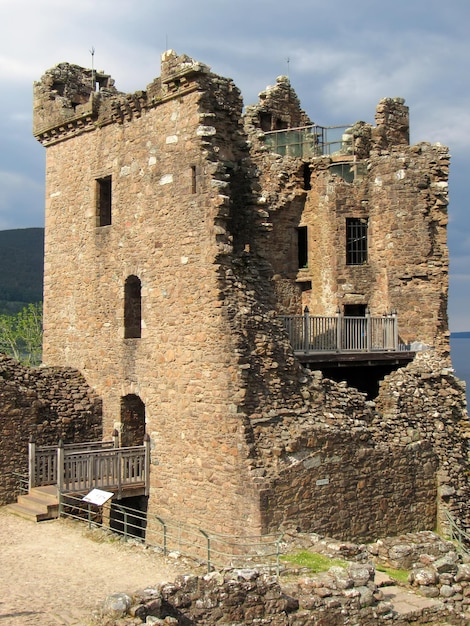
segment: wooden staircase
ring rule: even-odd
[[[38,522],[57,518],[59,513],[59,503],[57,487],[56,485],[35,487],[30,490],[28,494],[19,495],[16,503],[7,505],[6,510],[13,514],[32,521]]]

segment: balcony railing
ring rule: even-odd
[[[350,126],[336,126],[326,127],[315,125],[267,132],[264,135],[265,144],[274,152],[283,156],[287,155],[292,157],[307,158],[338,153],[346,155],[353,155],[352,140],[352,136],[346,132]]]
[[[398,332],[398,321],[396,313],[378,317],[372,316],[367,314],[363,317],[338,314],[333,316],[322,316],[310,315],[306,306],[304,315],[281,316],[292,346],[295,352],[308,354],[326,352],[348,353],[375,352],[393,352],[407,350],[406,346],[399,341]]]
[[[140,486],[148,493],[150,464],[150,445],[148,436],[145,436],[143,445],[120,448],[117,443],[117,437],[113,437],[113,441],[91,442],[80,444],[64,444],[60,441],[58,447],[50,446],[37,447],[32,439],[29,444],[29,489],[38,486],[57,485],[59,493],[84,492],[96,488],[117,492],[120,496],[125,489]]]

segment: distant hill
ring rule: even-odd
[[[0,313],[15,313],[22,309],[26,304],[42,301],[44,244],[44,228],[29,228],[0,231]]]
[[[451,338],[458,338],[463,339],[461,338],[466,338],[470,339],[470,331],[465,331],[461,332],[452,332],[451,334]]]

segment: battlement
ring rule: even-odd
[[[38,82],[34,82],[33,135],[45,146],[112,123],[120,123],[141,115],[143,110],[153,108],[174,97],[180,97],[202,87],[200,78],[210,76],[210,67],[195,61],[186,55],[179,56],[170,50],[162,54],[161,76],[153,81],[145,90],[129,94],[117,91],[113,77],[103,72],[67,63],[61,63],[47,71]]]

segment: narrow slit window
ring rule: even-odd
[[[129,276],[125,282],[124,321],[124,338],[141,338],[141,333],[142,319],[141,312],[142,308],[141,303],[141,280],[136,276]]]
[[[306,225],[301,227],[297,228],[298,259],[298,265],[299,269],[308,267],[308,235]]]
[[[346,265],[361,265],[367,263],[368,259],[368,220],[363,218],[346,218]]]
[[[192,195],[197,193],[197,175],[196,166],[192,164],[191,169],[191,191]]]
[[[97,179],[96,183],[97,185],[97,205],[96,209],[97,221],[97,227],[106,226],[111,224],[112,214],[111,216],[112,196],[112,180],[111,175],[103,178]]]

